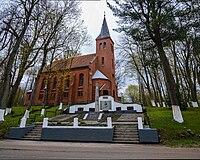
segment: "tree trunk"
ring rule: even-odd
[[[27,110],[30,110],[31,106],[34,105],[35,98],[36,90],[38,86],[38,81],[42,72],[43,69],[46,63],[47,54],[44,54],[44,55],[41,67],[40,68],[36,78],[35,79],[34,85],[32,91],[31,96],[28,107],[27,106]]]
[[[157,44],[157,47],[161,62],[164,70],[164,74],[165,76],[167,89],[169,93],[169,97],[172,105],[175,105],[179,106],[180,105],[178,97],[179,91],[175,88],[177,88],[175,82],[172,72],[170,67],[169,62],[165,54],[165,50],[164,52],[161,41],[160,44]]]
[[[151,90],[150,85],[148,74],[147,67],[145,65],[144,68],[146,79],[146,84],[145,82],[149,95],[151,100],[153,98]]]
[[[48,99],[49,95],[50,83],[51,71],[52,61],[50,65],[50,70],[48,72],[46,86],[47,86],[44,93],[44,98],[43,107],[45,110],[45,106],[49,103],[48,102],[49,97]]]
[[[10,95],[8,99],[7,108],[11,108],[13,105],[16,93],[17,93],[17,90],[19,86],[25,72],[25,68],[29,55],[29,53],[23,53],[22,60],[22,61],[19,67],[19,72],[16,80],[11,91]]]
[[[148,69],[150,78],[151,84],[153,91],[153,98],[157,103],[158,100],[156,91],[153,79],[151,72],[150,74],[150,69]]]
[[[157,72],[155,68],[153,68],[154,80],[156,88],[156,91],[159,93],[157,93],[160,104],[162,104],[163,98],[162,99],[161,89],[158,84],[158,78],[156,78],[160,76],[157,69]]]
[[[30,80],[31,74],[30,72],[28,76],[28,77],[24,90],[22,94],[23,98],[24,99],[26,95],[27,88]]]
[[[7,107],[7,108],[11,108],[13,105],[15,98],[18,88],[19,85],[23,77],[24,76],[19,73],[16,81],[15,82],[14,86],[13,86],[8,100]]]

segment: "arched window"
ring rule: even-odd
[[[103,90],[103,95],[108,95],[108,90]]]
[[[100,43],[99,46],[99,50],[103,49],[102,48],[102,43]]]
[[[53,83],[53,89],[56,89],[57,83],[57,78],[55,76]]]
[[[84,74],[81,73],[79,76],[79,86],[83,86],[84,78]]]
[[[104,57],[102,57],[102,66],[104,63]]]
[[[41,90],[44,90],[46,85],[46,78],[43,78],[41,88]]]
[[[70,82],[70,75],[67,75],[66,80],[66,88],[69,88]]]
[[[105,50],[106,46],[106,42],[104,42],[103,47]]]

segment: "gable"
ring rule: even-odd
[[[92,79],[107,79],[108,81],[108,79],[103,73],[98,70],[96,70],[96,71],[92,77]]]

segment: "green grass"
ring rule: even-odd
[[[5,116],[5,120],[4,122],[0,122],[0,138],[6,138],[8,134],[8,131],[10,127],[15,127],[19,126],[20,121],[24,114],[26,109],[26,107],[22,106],[18,106],[20,107],[12,107],[12,114]],[[29,118],[26,123],[28,125],[34,122],[42,122],[44,117],[40,116],[41,111],[42,107],[43,106],[32,106],[30,110]],[[56,107],[50,107],[52,108],[46,107],[45,111],[46,113],[45,117],[50,118],[55,116],[55,112],[58,108],[58,106],[54,106]],[[56,114],[60,114],[61,112],[62,111],[57,111]],[[63,106],[63,109],[69,107],[67,106]]]
[[[200,147],[200,108],[188,108],[187,110],[183,111],[182,112],[183,117],[184,119],[184,123],[180,124],[174,121],[173,119],[172,112],[170,108],[160,108],[146,107],[147,109],[147,113],[150,119],[151,128],[157,128],[159,133],[160,137],[161,144],[168,145],[166,146],[183,147]],[[187,130],[189,130],[190,129],[195,135],[193,136],[189,134],[188,134]]]

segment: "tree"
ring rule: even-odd
[[[125,92],[125,96],[126,95],[130,98],[132,102],[135,102],[133,103],[139,102],[139,86],[135,85],[130,85],[126,88]]]
[[[7,108],[11,108],[13,105],[16,94],[21,81],[26,71],[27,70],[35,64],[40,52],[40,48],[37,43],[38,43],[40,36],[41,38],[41,33],[45,25],[45,21],[42,21],[42,19],[40,17],[43,11],[44,10],[39,9],[39,7],[43,9],[42,4],[38,3],[36,8],[37,8],[32,15],[32,16],[34,20],[30,21],[30,25],[27,30],[28,33],[24,35],[22,42],[21,42],[18,54],[19,59],[18,60],[19,65],[18,68],[18,73],[16,77],[16,79],[11,89],[7,104]]]
[[[112,6],[108,3],[114,14],[120,18],[120,31],[123,31],[130,36],[140,42],[141,38],[140,36],[142,32],[143,40],[150,41],[157,49],[162,67],[163,67],[166,83],[172,105],[179,105],[180,103],[178,97],[179,92],[176,88],[176,86],[170,65],[165,52],[164,48],[171,37],[174,37],[174,30],[173,30],[175,18],[176,17],[184,13],[190,9],[187,5],[188,2],[184,2],[174,1],[167,2],[159,0],[154,1],[144,0],[136,0],[124,1],[120,2],[115,0],[117,6]],[[179,7],[182,5],[184,7]]]
[[[30,21],[32,14],[34,8],[39,1],[40,0],[29,0],[27,1],[18,1],[11,6],[11,11],[5,19],[4,21],[3,19],[4,26],[3,24],[2,30],[5,30],[11,34],[15,37],[13,46],[12,47],[10,50],[9,57],[6,65],[4,70],[3,77],[2,88],[0,94],[0,108],[5,108],[7,104],[7,98],[9,95],[10,86],[11,76],[12,69],[15,58],[16,54],[17,55],[20,45],[27,30],[30,23]],[[13,26],[13,25],[17,27],[16,30]]]

